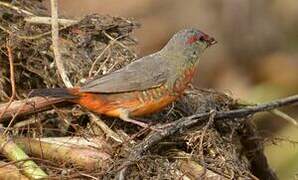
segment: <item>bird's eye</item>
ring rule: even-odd
[[[204,36],[199,36],[199,38],[198,38],[200,41],[204,41],[205,40]]]

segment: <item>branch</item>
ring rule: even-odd
[[[51,0],[51,4],[52,24],[52,37],[53,49],[55,58],[55,62],[59,73],[66,87],[70,88],[73,87],[68,77],[67,76],[64,66],[61,59],[61,55],[59,49],[59,39],[58,20],[58,13],[57,0]]]
[[[143,153],[150,149],[151,147],[155,145],[163,139],[170,136],[179,131],[181,133],[185,132],[189,128],[200,122],[207,121],[212,113],[200,113],[202,114],[191,115],[193,116],[184,117],[172,123],[161,131],[156,131],[148,135],[142,142],[138,144],[132,149],[130,154],[125,162],[120,166],[119,170],[118,177],[122,177],[125,176],[125,171],[129,165],[132,165],[134,161],[136,161],[140,159]],[[231,118],[231,119],[238,118],[243,118],[256,113],[261,112],[268,111],[285,106],[291,105],[298,104],[298,95],[295,95],[288,97],[266,103],[234,110],[226,111],[219,111],[215,112],[214,120],[217,120]]]
[[[0,104],[0,114],[3,114],[0,119],[0,122],[8,118],[13,117],[16,115],[25,115],[40,111],[46,110],[52,108],[51,105],[59,103],[64,101],[63,99],[59,98],[52,98],[38,97],[35,97],[31,98],[17,101],[13,101],[8,107],[9,102],[7,103]]]
[[[25,17],[25,19],[24,20],[29,23],[38,24],[51,24],[52,22],[51,23],[52,18],[50,17],[35,16],[31,16],[29,17]],[[57,20],[60,25],[69,26],[75,24],[79,22],[80,21],[76,20],[69,19],[60,18],[58,19]]]
[[[21,12],[27,15],[31,16],[35,15],[33,13],[26,10],[20,8],[11,4],[12,3],[8,3],[0,1],[0,5],[3,6],[10,8],[17,11],[17,12]]]
[[[7,104],[4,109],[5,110],[0,113],[0,120],[3,117],[5,112],[9,107],[12,103],[16,95],[15,79],[14,74],[14,65],[12,52],[11,48],[9,44],[9,43],[8,41],[6,47],[7,49],[9,62],[10,68],[10,77],[11,89],[12,93],[8,103]]]

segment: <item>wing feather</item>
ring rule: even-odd
[[[166,82],[169,73],[169,69],[167,65],[167,61],[162,59],[160,55],[157,52],[156,54],[144,57],[130,64],[123,68],[101,77],[90,81],[86,83],[82,88],[81,86],[80,92],[106,93],[113,93],[126,92],[138,90],[144,90],[160,86]]]

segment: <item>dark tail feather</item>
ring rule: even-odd
[[[69,98],[76,98],[79,96],[76,96],[74,92],[76,91],[76,89],[58,88],[51,88],[47,89],[36,89],[32,90],[29,94],[29,97],[41,96],[42,97],[54,97]]]

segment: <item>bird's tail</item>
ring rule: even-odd
[[[29,97],[41,96],[42,97],[55,97],[59,98],[70,99],[77,98],[78,96],[78,88],[48,88],[46,89],[36,89],[32,90],[29,94]]]

